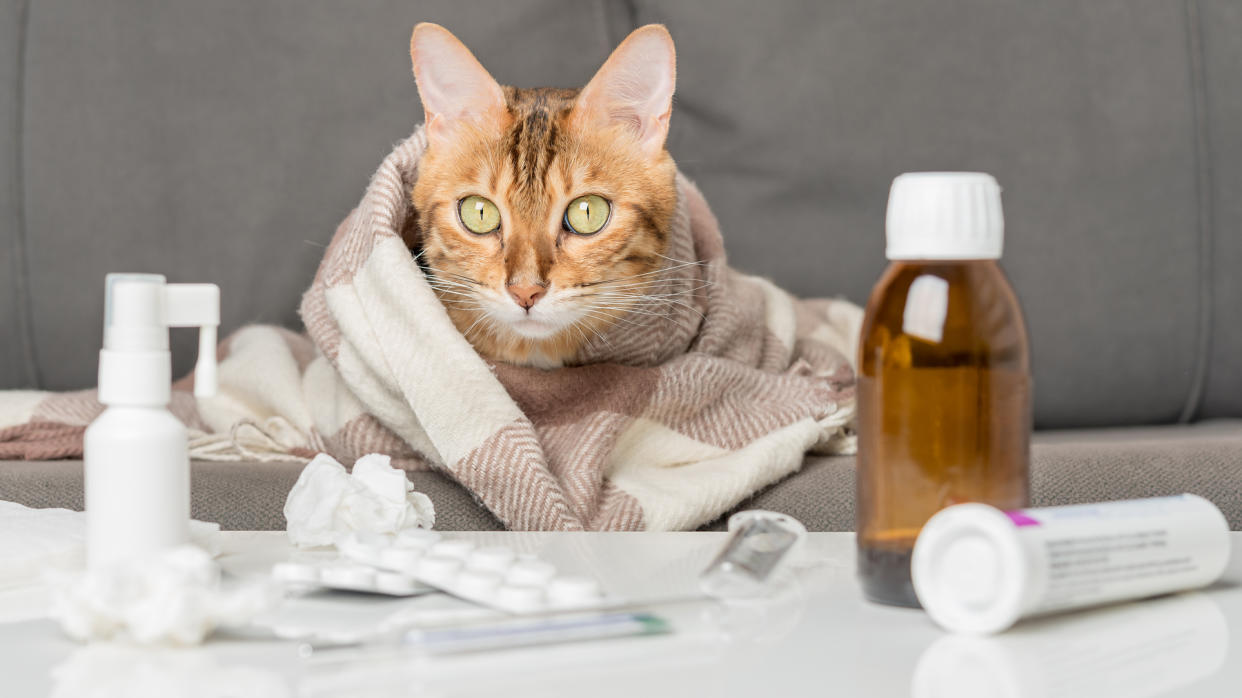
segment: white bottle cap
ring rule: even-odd
[[[1027,564],[1012,521],[1004,512],[985,504],[968,503],[950,507],[939,512],[925,524],[916,542],[911,563],[911,573],[914,589],[922,606],[937,624],[951,631],[972,634],[992,634],[1006,629],[1021,617],[1028,584]]]
[[[1002,254],[1004,228],[1000,189],[996,180],[990,174],[970,172],[917,172],[902,174],[894,179],[889,196],[886,221],[887,239],[886,257],[891,260],[917,260],[998,259]]]

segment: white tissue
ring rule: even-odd
[[[31,508],[14,502],[0,501],[0,577],[0,590],[42,583],[45,573],[77,571],[85,565],[85,514],[81,512],[50,508],[41,509]],[[190,520],[190,541],[215,555],[219,552],[219,524]]]
[[[145,560],[96,569],[62,578],[53,590],[51,614],[70,637],[81,641],[123,639],[146,645],[159,644],[188,645],[197,644],[218,625],[242,625],[270,605],[269,592],[264,586],[252,585],[229,591],[220,589],[220,570],[208,552],[189,545],[172,549],[161,555]]]
[[[5,561],[0,567],[0,590],[38,583],[42,580],[44,573],[50,570],[69,570],[81,568],[84,560],[84,544],[85,532],[83,513],[61,509],[33,509],[17,503],[0,501],[0,560]]]
[[[344,466],[326,454],[319,454],[305,467],[289,494],[284,509],[290,540],[299,547],[330,545],[347,534],[356,532],[391,533],[413,527],[432,528],[435,518],[433,503],[425,494],[415,492],[404,471],[391,467],[391,457],[380,454],[367,454],[355,462],[352,474],[346,472]]]

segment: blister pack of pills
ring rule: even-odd
[[[380,594],[391,596],[412,596],[432,592],[437,590],[423,584],[405,574],[376,569],[366,565],[338,559],[330,562],[299,561],[278,563],[272,567],[272,575],[275,580],[285,585],[296,588],[322,588]]]
[[[377,593],[395,596],[410,596],[432,590],[441,590],[463,599],[514,614],[538,613],[553,610],[582,610],[606,607],[620,602],[604,594],[598,581],[588,576],[559,574],[555,566],[535,555],[521,554],[502,546],[480,547],[466,539],[447,539],[433,531],[414,529],[395,534],[353,534],[338,542],[341,559],[316,563],[283,562],[273,569],[273,576],[282,583]]]

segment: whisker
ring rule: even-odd
[[[701,262],[687,262],[656,270],[614,279],[609,279],[581,284],[578,286],[592,286],[619,281],[623,281],[665,273],[690,266],[698,266],[704,264]]]
[[[485,311],[461,334],[469,341],[469,333],[483,321],[488,319],[491,314]]]
[[[428,277],[427,282],[432,285],[449,286],[460,288],[467,288],[473,290],[476,286],[467,284],[450,279],[446,279],[434,277]]]
[[[472,291],[465,291],[459,290],[455,287],[441,287],[433,285],[433,290],[437,292],[472,298],[477,298],[478,294]]]
[[[424,268],[428,269],[437,274],[443,274],[454,277],[478,286],[484,286],[483,282],[477,280],[470,277],[459,274],[435,267],[427,264]],[[448,281],[444,279],[439,279],[443,281]]]
[[[586,329],[592,332],[592,334],[606,345],[611,351],[613,347],[603,334],[596,330],[595,328],[587,326]],[[579,327],[579,322],[574,322],[571,326]],[[580,326],[578,330],[582,330]]]
[[[656,292],[628,291],[624,292],[607,290],[605,291],[584,293],[574,297],[591,298],[595,297],[623,299],[624,298],[684,298],[690,295],[689,293],[677,291],[678,292]]]
[[[669,307],[681,307],[691,311],[701,318],[704,317],[702,311],[696,307],[683,300],[672,298],[655,298],[651,299],[650,303],[643,303],[643,300],[649,297],[642,297],[629,309],[613,308],[619,310],[626,310],[632,313],[645,315],[667,317],[670,313],[656,312],[640,306]]]
[[[616,295],[602,294],[593,295],[594,302],[609,302],[616,303],[629,301],[636,305],[642,305],[644,301],[660,304],[678,304],[693,307],[682,294],[620,294]]]
[[[700,288],[715,285],[714,281],[703,279],[697,279],[685,277],[675,279],[655,279],[633,282],[622,283],[618,282],[596,283],[589,285],[593,287],[603,286],[608,290],[628,289],[653,287],[663,284],[671,285],[676,284],[680,285],[687,284],[698,284]]]
[[[683,265],[691,265],[706,266],[709,262],[701,260],[684,260],[657,253],[656,255],[664,259]]]
[[[469,300],[457,299],[441,299],[442,304],[447,308],[471,310],[476,311],[482,311],[487,309],[484,305]]]
[[[637,321],[636,319],[612,314],[603,309],[598,309],[589,312],[595,313],[597,317],[601,315],[615,321],[624,323],[638,329],[646,329],[646,325]],[[694,325],[681,322],[679,318],[669,315],[661,315],[659,316],[670,321],[679,328],[685,330],[694,330]]]
[[[611,324],[620,323],[635,329],[643,329],[644,325],[633,318],[626,317],[624,314],[616,314],[609,312],[605,309],[589,309],[583,310],[583,314],[598,320],[604,320]]]

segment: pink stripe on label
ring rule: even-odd
[[[1036,526],[1041,525],[1039,521],[1031,517],[1021,510],[1005,512],[1006,514],[1016,526],[1020,527],[1029,526]]]

